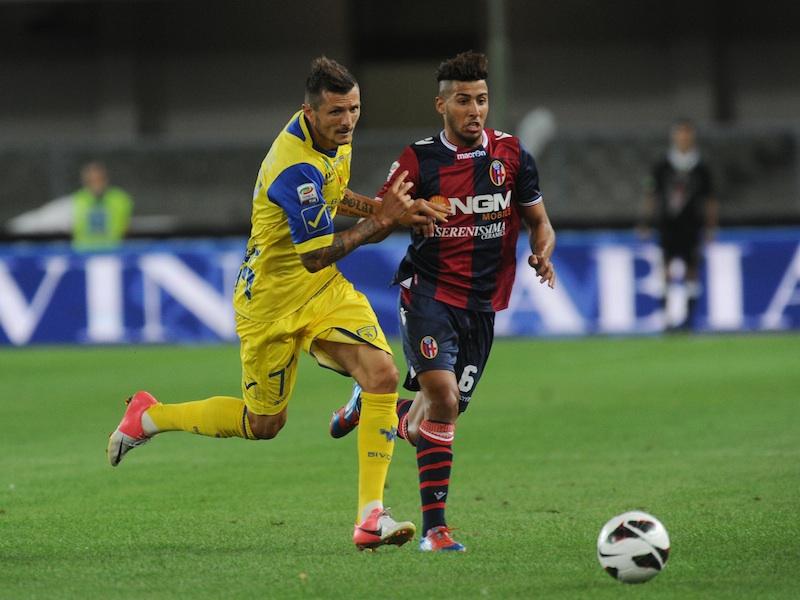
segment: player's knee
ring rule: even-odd
[[[248,417],[252,433],[258,440],[266,440],[275,438],[283,427],[286,421],[285,412],[278,415],[255,415],[249,412]]]
[[[460,396],[457,391],[449,390],[448,393],[440,397],[439,405],[447,415],[454,419],[459,415]]]
[[[364,381],[359,383],[365,391],[376,393],[392,393],[396,391],[399,379],[399,372],[391,359],[387,356],[386,360],[381,360],[367,370],[363,377]]]
[[[447,380],[439,381],[427,382],[424,388],[424,392],[429,402],[435,410],[436,414],[442,416],[447,416],[454,419],[459,415],[460,393],[456,384]]]

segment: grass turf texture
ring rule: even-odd
[[[145,347],[0,350],[0,598],[376,598],[517,598],[797,598],[800,549],[797,507],[800,484],[799,336],[672,338],[498,342],[472,407],[459,424],[449,518],[468,551],[465,555],[422,555],[414,543],[359,554],[350,541],[356,501],[355,434],[338,441],[327,437],[328,414],[349,396],[349,381],[303,360],[287,428],[273,441],[216,440],[183,433],[166,434],[129,454],[117,470],[106,464],[105,439],[123,413],[122,397],[141,387],[169,402],[238,393],[238,351],[230,346],[193,348]],[[634,508],[650,511],[666,523],[674,548],[666,571],[644,586],[624,586],[605,575],[594,558],[598,528],[612,515]],[[415,461],[410,447],[399,439],[385,497],[397,516],[419,522]]]

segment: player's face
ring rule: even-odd
[[[339,146],[352,143],[354,129],[360,116],[360,88],[356,86],[346,94],[340,94],[323,90],[320,104],[316,109],[307,104],[303,105],[304,114],[311,126],[311,132],[315,143],[320,147],[326,150],[334,150]]]
[[[458,81],[445,82],[440,89],[440,94],[435,101],[436,109],[443,117],[445,129],[445,134],[450,142],[463,147],[474,147],[481,143],[482,135],[489,109],[488,88],[485,80],[464,82]]]

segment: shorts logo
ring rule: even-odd
[[[420,351],[423,356],[428,359],[434,359],[438,354],[438,344],[436,340],[431,336],[426,336],[421,339],[420,345]]]
[[[371,325],[360,328],[356,331],[356,334],[363,339],[369,341],[374,341],[377,337],[377,328]]]
[[[498,160],[493,160],[490,166],[489,171],[489,175],[492,182],[496,186],[501,186],[505,183],[506,177],[506,169],[502,161]]]
[[[320,199],[315,187],[312,183],[304,183],[296,188],[301,205],[304,205],[318,203]]]
[[[301,216],[307,233],[312,234],[325,230],[330,226],[331,222],[326,204],[319,204],[317,205],[304,208],[301,212]]]

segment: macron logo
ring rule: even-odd
[[[478,149],[473,151],[465,153],[456,153],[456,159],[460,160],[465,159],[471,159],[481,157],[488,155],[484,149]]]

